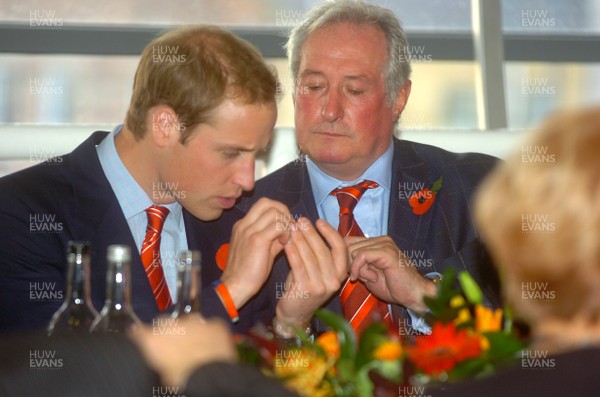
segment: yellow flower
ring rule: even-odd
[[[501,330],[502,316],[502,309],[498,308],[494,310],[480,305],[475,305],[475,325],[476,331],[481,333],[486,332],[496,332]]]
[[[490,347],[490,343],[488,339],[488,338],[483,335],[480,335],[480,345],[482,349],[482,350],[487,351]]]
[[[340,347],[336,331],[327,331],[320,335],[316,340],[316,344],[322,348],[325,352],[328,357],[332,357],[336,359],[340,356]]]
[[[454,320],[454,324],[457,325],[471,320],[471,316],[468,308],[464,308],[459,310],[457,318]],[[450,299],[450,306],[453,308],[457,308],[465,305],[465,300],[461,295],[457,295]]]
[[[453,297],[452,297],[450,301],[450,305],[452,308],[456,308],[465,305],[465,303],[464,299],[461,295],[457,295]]]
[[[274,364],[274,373],[278,378],[283,380],[284,385],[289,389],[294,391],[303,397],[323,397],[332,395],[330,384],[324,381],[325,374],[333,365],[335,361],[331,357],[325,358],[313,351],[301,349],[293,349],[280,352],[281,358],[276,358]]]
[[[374,352],[373,355],[375,359],[385,361],[390,361],[399,359],[403,353],[402,346],[398,341],[392,340],[386,340],[377,347]]]

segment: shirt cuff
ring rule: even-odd
[[[406,309],[411,319],[411,325],[414,330],[423,334],[430,335],[432,331],[431,330],[431,326],[425,321],[424,317],[409,309]],[[437,278],[441,279],[442,277],[440,273],[436,272],[430,272],[425,275],[425,277],[431,280]]]

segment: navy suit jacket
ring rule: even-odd
[[[412,258],[421,273],[440,272],[450,266],[470,272],[481,286],[488,303],[495,306],[500,304],[498,279],[489,257],[473,225],[471,213],[471,199],[475,188],[496,163],[497,159],[487,155],[474,153],[460,154],[452,153],[436,147],[403,140],[394,139],[394,149],[388,233],[400,249],[419,258]],[[205,223],[199,232],[205,254],[203,264],[217,269],[214,252],[223,244],[229,241],[233,223],[242,217],[260,197],[267,197],[283,202],[295,217],[306,216],[313,222],[319,218],[305,162],[298,160],[288,164],[258,181],[254,192],[215,222]],[[289,266],[283,254],[276,261],[270,278],[259,294],[240,310],[240,316],[248,323],[268,323],[272,320],[277,300],[282,297]],[[403,186],[423,186],[429,188],[442,176],[443,186],[437,195],[433,206],[423,215],[414,214]],[[327,308],[342,313],[339,298],[336,294],[327,304]],[[403,307],[392,306],[395,319],[407,318]],[[317,331],[322,330],[322,325],[316,322]]]
[[[7,176],[0,179],[0,331],[12,331],[45,327],[53,314],[61,304],[65,289],[66,269],[66,248],[69,240],[79,240],[90,241],[93,249],[91,268],[91,292],[94,306],[100,311],[105,299],[107,265],[106,260],[106,247],[111,244],[124,244],[137,251],[132,235],[117,199],[101,167],[95,148],[109,133],[98,130],[72,152]],[[138,252],[132,255],[131,274],[132,302],[135,311],[142,321],[149,322],[159,312]],[[203,310],[206,316],[218,316],[228,318],[225,309],[212,288],[203,288]],[[189,249],[198,249],[196,233],[200,221],[184,209],[183,213]],[[207,273],[203,278],[207,283],[215,278],[211,268],[206,268]]]

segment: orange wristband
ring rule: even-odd
[[[216,280],[212,284],[217,294],[225,307],[228,314],[230,318],[233,323],[237,323],[239,320],[239,314],[236,308],[232,298],[226,286],[222,282],[221,280]]]

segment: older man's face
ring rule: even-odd
[[[385,92],[384,72],[387,59],[387,44],[383,32],[370,25],[356,25],[341,23],[322,27],[311,34],[301,48],[298,83],[294,97],[295,109],[295,122],[298,144],[322,170],[339,179],[352,180],[360,176],[391,144],[394,124],[405,105],[410,91],[410,82],[406,83],[393,104],[389,105]]]

